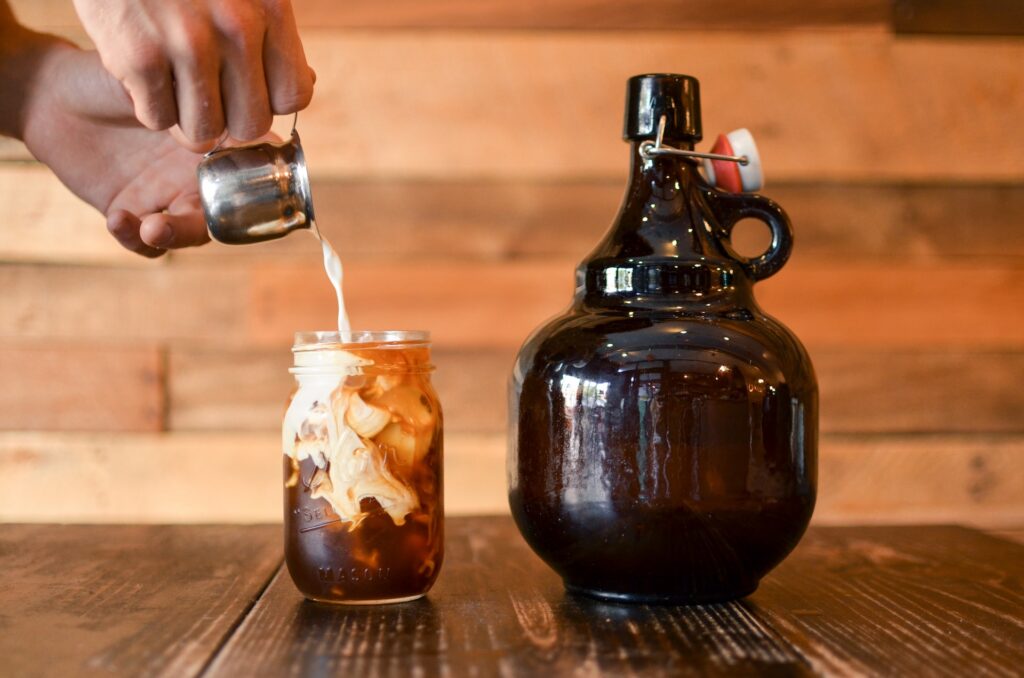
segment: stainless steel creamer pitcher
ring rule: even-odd
[[[197,168],[200,195],[208,230],[214,239],[226,244],[247,244],[280,238],[297,229],[311,228],[314,216],[310,186],[304,155],[298,133],[293,128],[289,139],[279,142],[265,142],[215,149],[206,155]]]

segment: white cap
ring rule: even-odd
[[[763,188],[764,182],[762,167],[758,150],[752,134],[744,127],[731,132],[726,135],[732,147],[734,155],[748,157],[748,165],[739,164],[738,167],[742,184],[742,192],[754,192]]]
[[[735,190],[737,172],[739,180],[739,187],[742,192],[753,192],[761,189],[764,184],[762,167],[758,150],[751,133],[745,128],[741,128],[724,135],[720,135],[710,152],[726,155],[747,156],[748,164],[744,165],[727,161],[703,160],[702,165],[709,183],[725,190]],[[719,177],[715,168],[716,164],[727,176]]]
[[[702,164],[708,183],[715,187],[716,184],[716,175],[713,163],[710,159],[703,159]]]

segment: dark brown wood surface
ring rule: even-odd
[[[252,604],[280,563],[280,530],[265,526],[100,526],[0,525],[0,676],[21,676],[140,675],[190,676],[198,674]]]
[[[530,552],[506,517],[450,519],[445,572],[428,598],[404,605],[362,608],[333,608],[303,601],[280,566],[279,527],[0,526],[0,675],[370,676],[658,675],[1014,675],[1024,663],[1023,546],[960,527],[813,527],[795,553],[765,580],[755,594],[742,602],[689,608],[610,605],[565,595],[557,577]]]
[[[1024,663],[1024,593],[1021,589],[1021,575],[1024,571],[1024,549],[964,527],[932,526],[928,527],[889,527],[829,528],[812,531],[795,556],[764,581],[759,591],[748,601],[751,612],[794,644],[817,671],[829,674],[948,675],[1017,675]]]

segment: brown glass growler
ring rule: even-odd
[[[815,503],[817,462],[817,385],[810,359],[795,335],[756,305],[752,284],[775,273],[788,259],[792,241],[790,220],[778,205],[762,196],[729,194],[709,186],[690,157],[643,157],[640,142],[655,139],[658,118],[666,116],[664,144],[689,150],[701,137],[698,82],[686,76],[650,75],[629,80],[625,137],[631,144],[631,174],[623,205],[610,231],[577,270],[572,306],[530,335],[518,355],[510,385],[509,499],[514,519],[529,545],[561,576],[570,591],[618,601],[696,603],[730,600],[753,593],[760,579],[792,550],[806,529]],[[772,231],[772,245],[761,257],[745,258],[730,245],[731,227],[746,216],[765,221]]]

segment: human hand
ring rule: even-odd
[[[209,240],[198,194],[196,168],[201,156],[182,147],[166,132],[147,130],[134,119],[132,102],[117,81],[104,69],[96,52],[85,52],[48,36],[34,34],[32,51],[39,54],[28,80],[38,85],[30,87],[23,103],[22,128],[16,131],[36,158],[48,165],[71,191],[106,215],[109,231],[125,248],[147,257],[161,256],[167,249],[201,245]]]
[[[227,128],[235,139],[248,141],[268,132],[274,115],[291,114],[309,105],[315,77],[306,61],[289,0],[74,0],[74,5],[107,70],[122,82],[133,103],[136,118],[151,130],[164,130],[176,125],[181,129],[176,138],[192,150],[208,150]]]

